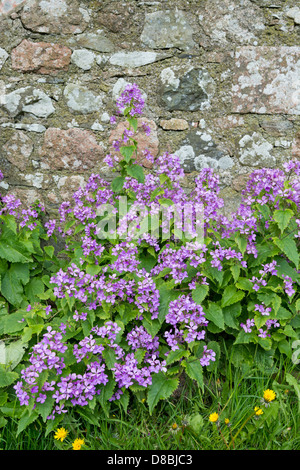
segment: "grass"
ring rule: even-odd
[[[299,391],[286,380],[288,374],[295,376],[299,373],[299,367],[287,362],[280,362],[271,369],[251,368],[232,369],[229,363],[223,373],[211,372],[206,375],[203,393],[192,381],[184,381],[179,392],[167,400],[160,402],[150,417],[147,404],[133,397],[126,413],[115,404],[111,408],[109,417],[104,416],[97,426],[91,424],[75,413],[67,416],[61,426],[68,430],[68,437],[62,442],[55,441],[53,432],[45,437],[45,426],[42,421],[37,420],[16,437],[17,421],[10,417],[8,423],[0,431],[0,450],[53,450],[58,449],[67,450],[72,449],[72,442],[77,438],[83,438],[85,442],[83,449],[120,451],[125,450],[164,450],[168,451],[181,450],[300,450],[300,406]],[[276,399],[266,408],[261,402],[264,390],[269,388],[275,391]],[[219,415],[218,425],[209,421],[209,415],[216,411]],[[255,406],[260,406],[264,413],[260,417],[253,416]],[[225,424],[225,418],[229,419],[229,424]]]

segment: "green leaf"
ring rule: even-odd
[[[191,379],[196,381],[202,391],[204,390],[203,375],[203,370],[199,359],[194,357],[192,357],[187,361],[183,361],[182,365],[185,367],[185,370],[187,374]]]
[[[121,154],[125,159],[128,162],[132,156],[136,148],[135,145],[130,145],[126,146],[121,146],[120,148],[120,152]]]
[[[180,381],[176,378],[167,378],[162,372],[158,372],[160,373],[154,375],[152,380],[152,384],[148,387],[148,391],[147,402],[149,406],[149,411],[151,415],[155,407],[161,399],[167,399],[177,388]]]
[[[139,183],[143,183],[145,179],[145,177],[143,169],[140,165],[136,164],[134,164],[132,165],[127,167],[127,172],[131,177],[136,178]]]
[[[1,351],[0,358],[0,363],[10,367],[11,370],[15,368],[23,358],[25,352],[25,348],[27,345],[23,343],[24,342],[20,340],[10,343],[7,347],[4,343],[0,344]]]
[[[6,227],[7,227],[15,234],[17,234],[17,225],[16,220],[14,216],[9,214],[4,214],[6,215],[1,215],[1,217],[0,217],[3,221]]]
[[[24,430],[32,423],[37,419],[39,414],[38,413],[37,411],[34,411],[30,413],[28,410],[25,410],[24,414],[23,414],[18,423],[18,425],[16,435],[17,436]]]
[[[293,216],[294,214],[292,210],[291,209],[287,209],[281,210],[275,210],[273,213],[273,218],[276,222],[282,234],[284,231],[288,226],[290,220]]]
[[[9,261],[13,263],[25,263],[32,262],[31,256],[26,247],[24,243],[19,242],[16,238],[11,237],[10,239],[7,238],[0,240],[0,257]]]
[[[52,258],[54,254],[54,247],[50,245],[48,246],[44,246],[44,250],[49,257]]]
[[[138,126],[138,119],[134,117],[129,117],[128,115],[127,120],[129,123],[133,128],[136,133]]]
[[[174,292],[173,288],[172,288],[166,284],[163,284],[158,288],[159,292],[159,314],[158,318],[161,323],[163,323],[167,314],[168,314],[169,307],[169,303],[173,300],[174,300],[178,297],[180,293],[178,293]]]
[[[24,320],[24,313],[20,311],[18,311],[3,317],[4,330],[4,334],[9,334],[17,332],[22,330],[26,326],[26,322]]]
[[[299,382],[294,376],[289,373],[286,373],[286,380],[288,384],[293,386],[298,399],[298,413],[300,413],[300,386]]]
[[[240,330],[240,327],[237,318],[241,313],[241,304],[238,304],[238,303],[224,308],[223,310],[224,320],[225,324],[231,328]]]
[[[296,243],[294,239],[285,237],[281,239],[275,237],[273,240],[276,245],[280,248],[290,261],[292,261],[295,265],[298,270],[299,260],[299,255]]]
[[[235,240],[238,246],[241,253],[244,254],[245,251],[247,247],[247,238],[240,235],[236,235],[235,238]]]
[[[17,263],[13,263],[3,277],[1,285],[1,290],[2,294],[11,304],[15,306],[19,306],[23,299],[24,286],[29,282],[29,268],[28,264]]]
[[[173,363],[178,361],[189,354],[189,353],[187,350],[180,348],[179,349],[172,351],[168,354],[166,360],[166,364],[169,365]]]
[[[108,369],[112,369],[117,361],[115,352],[110,348],[109,347],[105,349],[104,350],[102,354],[105,361],[106,365],[108,368]]]
[[[253,290],[253,284],[249,279],[240,277],[236,283],[237,284],[235,284],[237,288],[242,290],[251,291]]]
[[[201,303],[205,298],[208,294],[209,290],[209,286],[205,285],[199,285],[193,290],[192,295],[192,297],[195,302],[200,305]]]
[[[25,289],[25,294],[29,302],[29,303],[34,304],[34,303],[39,301],[39,296],[43,294],[44,292],[44,284],[40,278],[34,277],[29,282],[26,286]]]
[[[230,267],[231,272],[234,280],[236,282],[238,280],[240,273],[241,267],[238,265],[234,265]]]
[[[224,329],[224,318],[222,310],[220,306],[215,303],[211,302],[210,302],[205,315],[206,319],[210,321],[216,325],[216,326],[222,330]]]
[[[115,192],[117,193],[121,191],[123,187],[125,180],[125,178],[121,176],[119,176],[114,179],[111,184],[111,189]]]
[[[245,293],[236,289],[236,287],[232,285],[225,287],[221,303],[222,307],[226,307],[233,304],[238,302],[244,298]]]
[[[19,375],[18,373],[14,372],[7,371],[5,367],[0,365],[0,387],[6,387],[10,385],[16,380],[18,379]]]
[[[48,396],[45,401],[44,403],[36,403],[36,407],[35,409],[41,416],[44,422],[44,424],[47,420],[48,416],[50,416],[55,400],[50,396]]]

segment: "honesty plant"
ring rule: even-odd
[[[117,115],[111,118],[112,125],[122,116],[128,124],[120,141],[114,143],[114,151],[104,159],[117,174],[111,184],[95,174],[91,175],[85,187],[77,190],[71,200],[61,203],[58,220],[51,219],[43,226],[48,243],[58,235],[64,239],[65,248],[57,257],[47,248],[52,263],[49,274],[42,277],[48,290],[39,296],[40,302],[27,309],[26,295],[17,310],[23,324],[14,334],[22,343],[29,342],[14,389],[24,410],[22,425],[31,421],[40,414],[47,423],[57,423],[72,407],[95,424],[100,408],[108,413],[110,403],[114,401],[127,409],[131,391],[138,398],[146,398],[151,413],[159,401],[168,397],[177,389],[180,375],[184,373],[203,390],[203,374],[222,363],[224,347],[229,351],[234,365],[251,364],[258,360],[269,364],[279,353],[292,357],[291,341],[299,337],[299,248],[300,162],[290,161],[280,170],[263,169],[254,171],[250,177],[237,211],[226,218],[222,212],[225,203],[220,196],[219,179],[211,168],[203,169],[195,179],[194,190],[188,195],[182,186],[183,172],[178,156],[166,153],[154,159],[146,148],[144,153],[154,166],[148,174],[143,167],[136,163],[138,118],[142,115],[144,102],[137,85],[129,85],[117,101]],[[15,211],[14,200],[3,200],[3,211]],[[32,324],[37,317],[39,326],[37,338]],[[4,313],[4,320],[8,321],[10,314]],[[144,123],[143,130],[149,134],[149,129]],[[28,233],[34,228],[31,224],[27,226]]]

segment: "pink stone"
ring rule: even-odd
[[[71,59],[72,51],[68,47],[58,44],[42,42],[32,42],[26,39],[24,39],[17,47],[13,49],[11,54],[12,66],[13,69],[23,72],[36,72],[42,74],[54,74],[58,72],[67,70]]]
[[[158,155],[159,142],[157,134],[157,127],[154,121],[143,118],[138,118],[138,127],[137,132],[134,137],[137,142],[138,149],[136,162],[140,164],[147,168],[152,168],[152,163],[143,156],[143,150],[148,150],[154,158]],[[111,146],[115,140],[121,141],[122,135],[125,129],[129,127],[127,122],[120,122],[117,126],[112,132],[110,136],[109,141]],[[147,136],[142,127],[143,122],[149,126],[151,130],[150,136]],[[110,152],[114,155],[118,156],[118,151],[117,154],[112,146]],[[119,153],[120,158],[122,158],[120,154]]]
[[[98,163],[102,161],[104,154],[103,148],[97,142],[94,134],[90,131],[77,128],[73,128],[66,130],[55,128],[48,128],[45,133],[43,146],[40,152],[41,159],[41,168],[43,169],[76,171],[76,173],[82,173],[86,170],[92,170]]]
[[[295,137],[292,144],[292,157],[300,158],[300,131]]]
[[[233,77],[232,92],[232,111],[236,113],[281,114],[300,115],[300,82],[299,80],[300,46],[281,46],[277,47],[261,46],[245,46],[236,48],[235,57],[235,68]]]

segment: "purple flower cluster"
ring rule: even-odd
[[[126,108],[130,108],[130,116],[134,117],[140,115],[142,115],[145,103],[140,90],[139,90],[138,86],[134,83],[135,84],[128,84],[116,102],[117,109],[120,114],[122,114]]]
[[[168,344],[173,351],[179,348],[179,344],[184,342],[191,343],[192,341],[203,340],[205,336],[205,330],[202,328],[208,324],[202,307],[194,302],[190,296],[182,295],[177,299],[169,303],[169,310],[166,316],[166,323],[172,326],[174,328],[164,333]]]

